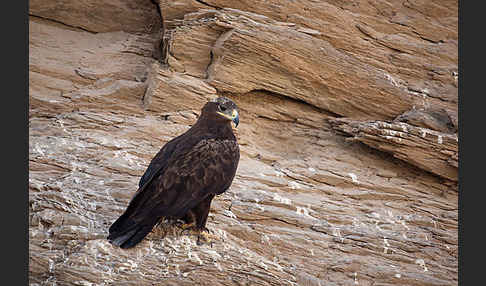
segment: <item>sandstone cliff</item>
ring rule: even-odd
[[[176,1],[122,0],[42,1],[29,1],[29,279],[31,285],[457,285],[458,211],[458,87],[458,1],[393,0],[357,1],[258,1],[184,0]],[[121,250],[106,242],[107,228],[123,212],[152,156],[164,143],[188,129],[195,121],[203,104],[216,94],[230,97],[241,107],[240,124],[236,130],[242,155],[235,181],[226,193],[214,199],[207,225],[217,238],[213,245],[197,246],[194,237],[180,234],[177,229],[163,222],[139,246],[130,250]]]

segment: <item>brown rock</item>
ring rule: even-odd
[[[458,125],[457,118],[451,117],[450,112],[444,109],[435,110],[433,109],[429,109],[421,110],[413,109],[406,112],[394,119],[394,121],[399,122],[404,122],[416,126],[423,127],[447,133],[457,133]]]
[[[340,118],[331,121],[335,129],[342,131],[353,136],[353,139],[364,143],[374,148],[394,154],[393,156],[408,162],[418,167],[454,181],[458,181],[458,139],[457,134],[453,135],[439,132],[429,129],[416,127],[402,122],[391,123],[376,121],[367,121],[363,122]]]
[[[168,112],[182,109],[185,110],[190,109],[195,106],[199,106],[203,105],[211,98],[216,96],[216,90],[202,80],[186,74],[175,72],[171,72],[164,69],[157,63],[153,63],[150,69],[147,81],[148,85],[143,98],[143,105],[146,110],[154,111],[158,113]],[[194,110],[194,112],[200,113],[200,110]]]
[[[167,28],[161,36],[153,22],[158,12],[150,1],[119,1],[88,2],[30,2],[29,36],[29,283],[41,285],[442,285],[457,285],[458,214],[457,153],[457,28],[457,1],[256,1],[252,0],[232,1],[206,0],[158,1]],[[105,239],[109,225],[123,212],[150,160],[165,142],[187,130],[195,121],[205,100],[223,94],[233,99],[240,108],[240,124],[236,130],[242,158],[232,187],[213,201],[207,225],[214,236],[213,245],[196,245],[196,237],[184,234],[168,221],[162,221],[138,247],[127,251],[112,246]],[[363,144],[349,140],[350,134]]]
[[[104,32],[123,31],[132,33],[137,32],[151,33],[156,32],[160,29],[161,25],[160,17],[154,4],[149,0],[137,0],[133,1],[121,0],[111,0],[95,1],[91,0],[73,1],[50,1],[34,0],[29,2],[29,15],[52,20],[62,23],[70,27],[79,28],[95,33]]]
[[[219,40],[213,54],[225,55],[220,69],[213,76],[215,87],[221,90],[244,93],[252,89],[264,89],[291,97],[303,99],[309,103],[344,116],[391,119],[405,111],[394,113],[404,105],[427,108],[431,106],[443,108],[457,119],[457,2],[449,1],[438,3],[416,2],[403,5],[395,1],[375,2],[361,2],[353,4],[307,1],[287,2],[273,1],[265,2],[249,0],[239,1],[200,1],[186,1],[160,1],[160,7],[164,17],[176,26],[175,33],[186,33],[192,42],[190,34],[196,24],[198,31],[204,26],[219,30],[218,26],[231,31]],[[186,57],[188,62],[192,59],[207,59],[207,40],[215,35],[205,31],[196,39],[204,39],[205,48],[201,49],[199,57]],[[199,45],[183,46],[184,41],[175,39],[171,45],[181,54],[191,54],[188,50]],[[239,10],[222,9],[215,13],[200,9],[200,3],[209,9],[226,7]],[[346,107],[340,107],[341,98],[348,103]],[[362,111],[368,106],[374,111]],[[280,82],[280,86],[276,86],[271,82]],[[227,46],[221,45],[228,40]]]
[[[194,53],[193,49],[199,45],[187,44],[187,40],[177,45],[178,38],[170,38],[169,52],[182,64],[186,63],[184,70],[199,70],[188,72],[196,76],[206,73],[208,82],[220,92],[245,93],[256,90],[264,90],[307,102],[319,108],[341,115],[389,117],[403,112],[412,107],[413,99],[400,86],[392,84],[390,76],[372,66],[359,62],[334,48],[326,41],[315,38],[293,27],[284,26],[268,18],[233,10],[225,10],[211,13],[201,12],[205,17],[194,22],[185,21],[187,28],[178,29],[172,34],[182,39],[194,39],[193,32],[212,31],[209,35],[202,37],[203,46]],[[195,67],[193,58],[206,60]],[[376,109],[380,105],[385,108]],[[189,61],[191,68],[186,66]],[[183,32],[184,37],[179,36]]]

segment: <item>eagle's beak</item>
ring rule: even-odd
[[[233,121],[235,125],[235,129],[238,126],[239,122],[239,115],[237,110],[233,110],[233,117],[232,121]]]
[[[237,110],[235,108],[230,115],[220,112],[218,112],[216,113],[234,122],[236,128],[238,126],[239,122],[239,115]]]

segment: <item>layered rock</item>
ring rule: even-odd
[[[377,121],[365,122],[354,121],[343,119],[336,119],[331,121],[337,129],[353,136],[352,139],[362,142],[374,148],[391,153],[396,157],[412,164],[418,167],[436,174],[450,180],[457,181],[458,155],[458,136],[432,130],[413,126],[406,123],[389,123]]]
[[[219,90],[242,93],[257,89],[263,89],[296,98],[305,99],[309,103],[344,116],[364,116],[370,118],[391,119],[414,107],[442,107],[457,115],[457,2],[408,1],[403,4],[399,1],[381,1],[377,2],[357,1],[349,5],[329,2],[301,1],[293,3],[274,1],[196,1],[177,1],[159,1],[163,17],[174,27],[166,36],[179,35],[169,47],[169,52],[179,60],[188,61],[190,66],[194,66],[192,59],[208,58],[208,50],[212,50],[215,61],[214,75],[207,75]],[[217,42],[212,40],[222,28],[229,33],[221,34]],[[208,9],[219,8],[212,11],[202,10],[199,4],[205,4]],[[197,46],[198,56],[194,56],[190,50]],[[194,30],[205,31],[194,37]],[[342,102],[347,102],[346,106],[341,107]]]
[[[249,1],[163,1],[157,1],[164,21],[160,20],[156,5],[148,1],[56,1],[30,1],[29,36],[29,279],[31,285],[323,285],[456,285],[458,268],[457,109],[457,1]],[[196,240],[165,220],[136,248],[122,251],[106,242],[107,228],[123,212],[152,156],[169,140],[185,131],[194,123],[205,100],[218,95],[230,96],[240,107],[240,124],[236,130],[242,156],[235,180],[229,191],[214,199],[207,225],[216,238],[213,245],[196,246]]]
[[[160,17],[154,3],[150,0],[108,0],[96,1],[92,0],[70,1],[66,0],[60,1],[50,1],[34,0],[29,2],[29,15],[42,18],[61,23],[68,26],[85,30],[90,32],[97,33],[121,31],[132,33],[138,32],[143,33],[153,33],[158,31],[161,27]]]

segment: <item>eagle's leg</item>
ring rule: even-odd
[[[189,210],[182,219],[182,220],[186,222],[178,227],[183,228],[183,231],[186,230],[194,228],[196,225],[196,216],[193,210]]]
[[[206,228],[206,224],[210,208],[211,202],[215,195],[210,195],[193,209],[194,213],[196,217],[196,230],[198,233],[198,237],[197,244],[200,245],[202,244],[201,239],[208,243],[212,245],[212,240],[210,230]]]
[[[210,205],[214,195],[211,195],[206,198],[200,203],[186,213],[182,219],[186,222],[179,227],[183,229],[181,233],[182,234],[186,231],[193,235],[197,235],[198,239],[196,244],[200,245],[204,242],[212,245],[212,240],[210,230],[205,227],[210,208]]]
[[[196,228],[202,230],[209,232],[210,231],[206,228],[206,224],[208,216],[210,210],[210,206],[211,202],[214,197],[214,195],[210,195],[193,209],[196,219]]]
[[[182,230],[180,233],[181,236],[185,231],[187,231],[192,232],[193,228],[194,230],[196,226],[196,218],[195,213],[191,210],[189,210],[184,216],[182,219],[185,223],[178,225]]]

